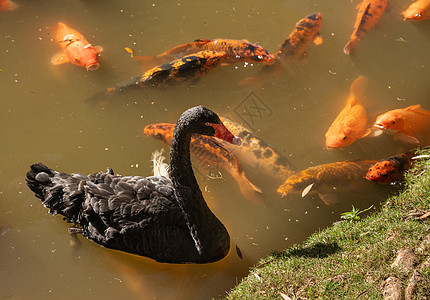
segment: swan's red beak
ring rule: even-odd
[[[240,138],[232,134],[224,125],[225,124],[219,123],[221,124],[210,124],[215,130],[215,137],[222,139],[228,142],[236,145],[240,145],[241,141]]]

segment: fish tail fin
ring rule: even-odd
[[[358,42],[358,39],[354,39],[352,40],[351,40],[345,45],[344,50],[343,50],[346,55],[350,55],[354,53],[356,46]]]

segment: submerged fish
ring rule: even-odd
[[[208,51],[225,52],[227,56],[225,63],[248,62],[265,62],[270,64],[274,60],[274,56],[269,53],[262,47],[245,40],[219,39],[197,39],[192,43],[181,45],[173,48],[165,52],[155,56],[134,56],[135,59],[139,61],[153,61],[158,62],[163,61],[167,61],[180,58],[187,55],[201,51]]]
[[[259,171],[264,172],[265,174],[277,179],[283,180],[295,172],[295,171],[290,162],[279,152],[268,145],[263,140],[256,136],[249,130],[237,123],[221,117],[222,122],[228,129],[231,132],[242,139],[240,147],[230,147],[223,143],[228,148],[237,156],[239,157],[240,161],[245,162]]]
[[[90,44],[82,34],[59,21],[56,39],[63,51],[55,55],[51,60],[52,64],[56,65],[69,62],[79,66],[84,67],[88,70],[93,71],[99,69],[98,54],[102,51],[102,47],[98,46],[94,47]]]
[[[249,189],[262,193],[262,190],[249,181],[240,163],[234,154],[220,143],[219,141],[212,137],[200,135],[193,135],[192,137],[190,146],[191,154],[197,157],[201,163],[200,165],[204,167],[209,166],[214,167],[214,166],[222,168],[230,173],[234,179],[238,182],[242,193],[246,196]],[[170,147],[173,136],[173,132],[175,124],[165,123],[159,123],[155,124],[152,124],[145,127],[144,132],[149,136],[151,136],[159,140]]]
[[[273,64],[269,66],[265,66],[261,71],[254,76],[246,78],[239,83],[242,84],[250,84],[257,85],[261,83],[267,76],[272,74],[279,75],[285,65],[297,59],[304,60],[307,56],[306,50],[308,46],[312,41],[317,45],[322,44],[322,38],[320,33],[322,18],[321,13],[316,13],[309,15],[297,22],[294,29],[286,40],[281,45],[278,51],[274,54],[275,60]]]
[[[385,131],[398,137],[403,142],[418,145],[427,146],[430,142],[430,111],[424,110],[419,104],[410,106],[404,109],[399,109],[391,110],[383,114],[378,116],[373,126],[385,130]]]
[[[430,19],[430,0],[418,0],[414,2],[403,12],[404,20],[416,20],[420,21]]]
[[[227,59],[227,55],[225,52],[205,51],[201,51],[183,57],[174,61],[157,66],[136,77],[121,84],[116,87],[115,90],[122,90],[134,87],[162,87],[187,80],[196,79],[213,70],[222,62]]]
[[[332,192],[341,187],[348,187],[351,185],[360,181],[365,181],[364,178],[369,167],[377,161],[371,160],[348,160],[346,161],[331,163],[308,168],[291,176],[278,188],[277,192],[285,196],[290,193],[302,193],[307,188],[311,187],[309,193],[317,193],[322,201],[327,205],[336,203],[336,200]]]
[[[375,26],[386,9],[388,4],[388,0],[364,0],[359,7],[359,10],[354,27],[353,33],[352,33],[349,41],[344,48],[344,53],[348,55],[353,53],[359,41],[363,38],[365,34]]]
[[[404,175],[405,171],[409,169],[413,166],[414,162],[411,158],[415,155],[415,151],[411,151],[404,154],[399,154],[377,162],[369,168],[365,179],[379,183],[391,183],[401,181],[404,179]]]
[[[346,105],[336,118],[329,128],[325,135],[326,141],[326,147],[341,148],[349,145],[355,141],[368,135],[371,131],[369,127],[366,111],[360,101],[363,97],[363,93],[367,80],[367,78],[363,76],[359,76],[352,84],[350,88],[350,93]]]

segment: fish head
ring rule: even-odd
[[[314,169],[308,169],[301,172],[292,175],[288,177],[285,181],[277,190],[277,192],[284,196],[291,193],[297,194],[298,193],[302,193],[304,189],[311,184],[315,184],[310,192],[313,193],[318,187],[318,182],[316,178],[312,173]]]
[[[242,59],[246,61],[247,62],[265,62],[269,64],[273,64],[275,61],[275,56],[269,53],[262,47],[258,45],[247,42],[245,43],[241,46],[240,45],[236,51],[236,53],[237,57]]]
[[[309,15],[302,19],[298,22],[296,24],[296,30],[301,33],[301,35],[305,37],[306,40],[310,40],[311,38],[315,36],[315,34],[320,32],[322,20],[322,15],[319,13],[316,13]]]
[[[423,20],[425,19],[422,13],[422,8],[414,6],[407,9],[407,10],[403,12],[404,20],[416,20],[418,21]]]
[[[174,124],[168,123],[158,123],[154,124],[151,124],[146,126],[144,129],[145,134],[152,137],[157,139],[167,145],[170,145],[173,138]]]
[[[90,44],[80,40],[78,41],[74,41],[70,43],[70,44],[66,46],[65,51],[71,63],[79,66],[84,67],[89,71],[93,71],[97,70],[100,66],[98,62],[98,53],[96,49]]]
[[[383,114],[377,117],[377,118],[373,126],[374,127],[381,129],[394,131],[398,131],[402,129],[404,125],[404,121],[401,115],[395,111],[390,111],[388,112]]]
[[[399,179],[399,178],[400,177],[395,175],[399,173],[397,172],[396,171],[396,167],[392,164],[390,160],[383,160],[376,163],[370,167],[365,177],[367,180],[372,181],[379,183],[385,183],[387,184],[395,181]]]
[[[329,129],[325,135],[326,139],[326,147],[329,148],[341,148],[349,145],[353,142],[355,141],[353,134],[353,131],[350,127],[342,126],[336,131],[330,130]]]

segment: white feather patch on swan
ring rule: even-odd
[[[167,178],[171,178],[169,176],[169,165],[163,161],[166,159],[163,155],[164,149],[159,150],[155,150],[152,154],[152,156],[151,160],[153,163],[153,172],[154,176],[163,176]]]

